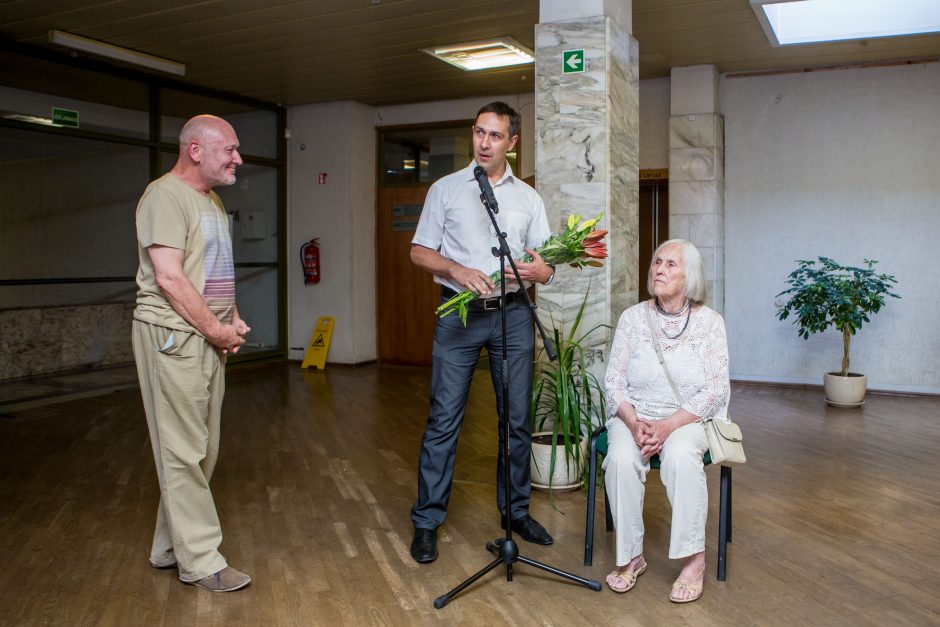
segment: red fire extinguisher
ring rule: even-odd
[[[300,251],[305,284],[317,284],[320,280],[320,253],[318,245],[318,238],[314,238],[302,246]]]

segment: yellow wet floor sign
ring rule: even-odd
[[[301,367],[306,368],[312,365],[320,369],[325,369],[326,361],[334,323],[334,316],[323,316],[318,319],[308,347]]]

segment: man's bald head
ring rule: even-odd
[[[179,141],[181,149],[185,149],[188,144],[194,141],[199,142],[204,136],[207,131],[217,132],[221,133],[228,130],[234,133],[234,130],[228,122],[221,118],[211,115],[206,114],[196,116],[187,121],[182,128],[179,135]]]
[[[235,169],[242,161],[237,149],[239,144],[235,131],[229,123],[221,118],[211,115],[198,115],[187,121],[182,128],[179,135],[179,159],[173,171],[199,191],[206,193],[213,187],[219,185],[232,185],[235,181]]]

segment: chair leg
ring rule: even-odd
[[[588,566],[592,565],[594,526],[597,462],[596,436],[591,441],[589,456],[589,477],[587,501],[587,511],[585,535],[584,564]]]
[[[732,487],[731,474],[732,468],[728,466],[728,513],[727,538],[727,542],[732,542],[732,527],[733,529],[732,518],[733,509],[732,500]]]
[[[731,517],[730,513],[731,495],[731,468],[727,466],[721,466],[720,489],[719,524],[719,538],[717,579],[720,581],[726,581],[727,551],[727,543],[730,538],[730,529]]]
[[[606,529],[607,532],[611,532],[614,530],[614,526],[611,507],[608,493],[605,486],[604,494],[605,502]]]

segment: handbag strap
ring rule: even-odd
[[[684,404],[684,400],[673,380],[664,361],[664,356],[656,332],[652,318],[651,309],[648,304],[645,307],[647,321],[651,334],[652,341],[660,364],[673,391],[678,401],[680,407]]]

